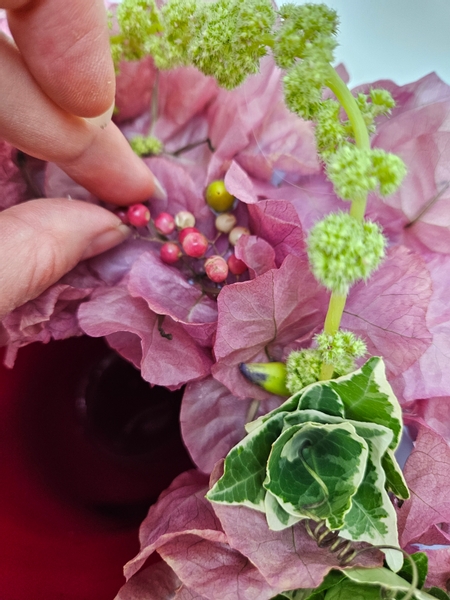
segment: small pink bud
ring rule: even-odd
[[[173,264],[177,262],[182,253],[181,253],[180,249],[176,243],[172,242],[165,242],[161,247],[160,252],[160,256],[162,261],[168,264]]]
[[[223,282],[228,276],[228,266],[226,262],[222,257],[217,255],[213,255],[205,261],[205,270],[208,278],[217,283]]]
[[[236,257],[235,254],[231,254],[229,257],[227,262],[230,272],[235,275],[240,275],[247,271],[247,265],[241,260]]]
[[[145,205],[141,204],[134,204],[129,207],[127,211],[127,216],[130,224],[134,225],[136,227],[143,227],[147,225],[150,220],[150,211]]]
[[[199,231],[197,228],[193,227],[187,227],[185,228],[180,230],[180,231],[178,234],[178,238],[181,244],[183,242],[185,238],[189,233],[194,232],[199,233]]]
[[[187,255],[191,257],[198,258],[202,257],[205,253],[208,247],[208,240],[202,233],[198,232],[190,232],[183,238],[182,245],[183,249]]]
[[[235,246],[242,235],[250,235],[250,232],[248,228],[240,226],[237,226],[232,229],[229,234],[229,241],[231,245]]]
[[[236,224],[237,220],[233,214],[229,213],[222,213],[216,217],[215,226],[217,230],[223,233],[229,233],[233,229]]]
[[[174,231],[175,227],[175,222],[173,216],[168,213],[162,212],[155,218],[154,223],[156,228],[158,232],[164,235],[170,235]]]
[[[195,217],[191,212],[187,211],[179,211],[175,216],[175,223],[178,229],[183,229],[189,227],[194,227],[196,221]]]

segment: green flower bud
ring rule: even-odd
[[[315,130],[315,134],[318,151],[324,159],[335,153],[346,140],[347,134],[346,130],[340,120],[339,114],[341,106],[336,100],[329,99],[322,102],[316,116],[317,122]]]
[[[112,41],[113,56],[116,60],[120,53],[118,48],[121,48],[121,57],[125,60],[138,60],[144,57],[148,53],[146,46],[148,38],[162,30],[159,13],[154,0],[124,0],[118,5],[117,12],[117,20],[120,27],[121,36],[113,36]]]
[[[355,358],[361,357],[366,353],[367,349],[365,342],[350,331],[340,330],[333,335],[328,334],[324,332],[316,336],[315,340],[324,363],[333,365],[335,373],[339,376],[349,373],[355,369]]]
[[[333,36],[337,33],[338,21],[336,12],[323,4],[307,4],[297,5],[290,3],[281,6],[280,13],[282,24],[277,33],[274,49],[275,60],[282,69],[289,69],[300,59],[310,58],[314,53],[316,62],[329,63],[333,61],[333,51],[337,43]]]
[[[319,351],[314,349],[306,349],[298,351],[294,351],[289,354],[286,363],[286,386],[292,395],[306,386],[319,380],[322,361],[321,355]]]
[[[160,36],[152,36],[147,41],[148,53],[152,55],[156,65],[160,69],[169,69],[190,64],[189,49],[192,42],[201,30],[205,19],[202,9],[203,5],[199,0],[171,0],[161,7],[161,19],[164,33]]]
[[[385,239],[378,225],[368,220],[362,222],[358,221],[348,214],[348,213],[330,213],[324,220],[317,223],[311,231],[307,240],[309,258],[312,270],[316,278],[326,287],[332,291],[343,295],[347,294],[350,287],[353,283],[361,279],[367,279],[378,266],[385,253]]]
[[[401,158],[394,154],[385,152],[384,150],[378,149],[374,149],[372,152],[372,156],[373,170],[378,180],[380,193],[383,197],[389,195],[396,191],[405,177],[407,170],[405,165]]]
[[[154,155],[158,155],[162,153],[164,149],[163,143],[157,138],[153,136],[144,136],[138,135],[130,140],[130,145],[134,152],[139,156]]]
[[[376,177],[373,172],[372,157],[371,150],[362,150],[351,144],[346,143],[333,155],[329,157],[327,165],[327,173],[334,186],[334,190],[339,197],[345,200],[354,200],[365,196],[370,191],[375,189],[378,182]]]
[[[193,65],[206,75],[213,76],[221,86],[227,89],[233,89],[242,83],[248,75],[258,73],[260,59],[267,54],[267,43],[272,41],[272,28],[275,22],[275,13],[270,0],[218,0],[213,3],[204,5],[203,10],[204,19],[202,29],[192,43],[189,49],[189,53]]]
[[[388,90],[382,89],[370,89],[370,95],[374,116],[377,116],[381,114],[389,114],[392,108],[394,108],[396,103],[391,94]]]

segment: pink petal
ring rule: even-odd
[[[214,351],[217,362],[212,369],[212,373],[216,379],[228,387],[232,393],[241,398],[250,397],[262,399],[267,397],[267,393],[246,381],[239,371],[238,366],[240,362],[261,361],[267,360],[266,350],[273,359],[281,359],[283,346],[305,335],[324,321],[325,295],[313,277],[305,260],[294,256],[288,256],[278,270],[271,270],[251,281],[235,284],[223,289],[218,298],[218,326]]]
[[[396,247],[389,250],[388,256],[377,271],[370,278],[367,283],[359,283],[351,290],[342,322],[343,327],[355,332],[366,340],[370,354],[383,356],[389,373],[394,376],[404,372],[425,352],[430,345],[432,337],[426,323],[426,315],[432,291],[430,276],[424,260],[417,254],[403,247]]]

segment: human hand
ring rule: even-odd
[[[158,193],[153,175],[131,150],[128,143],[110,119],[114,102],[115,86],[114,69],[110,55],[106,14],[102,0],[0,0],[0,7],[7,9],[8,22],[16,46],[0,33],[0,137],[26,153],[57,164],[73,179],[104,200],[121,205],[143,201]],[[65,199],[40,199],[12,207],[0,214],[0,317],[40,293],[83,259],[106,250],[121,242],[129,235],[129,231],[114,214],[94,205]]]

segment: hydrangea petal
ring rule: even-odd
[[[93,337],[107,336],[119,332],[126,332],[140,337],[142,346],[142,361],[140,367],[143,378],[153,384],[164,386],[176,390],[188,381],[204,377],[208,374],[212,361],[208,352],[200,348],[184,330],[182,326],[168,317],[163,320],[150,310],[142,298],[132,298],[124,287],[97,289],[89,301],[80,306],[79,313],[80,324],[84,332]],[[135,356],[134,347],[129,351]]]
[[[342,321],[343,328],[348,329],[361,336],[367,342],[369,354],[383,355],[389,374],[396,376],[405,371],[427,350],[431,342],[431,335],[427,327],[426,314],[432,291],[430,275],[423,259],[417,254],[404,247],[396,247],[389,250],[388,257],[376,272],[372,275],[367,284],[359,283],[351,290]]]
[[[433,343],[427,350],[407,371],[402,374],[401,383],[404,388],[403,393],[405,400],[409,401],[417,399],[447,396],[450,388],[450,305],[448,301],[448,283],[450,275],[450,261],[447,255],[435,255],[428,258],[427,263],[432,279],[433,293],[427,315],[427,325],[433,337]]]
[[[248,421],[277,407],[281,402],[275,397],[256,404],[250,399],[245,400],[239,399],[232,395],[227,388],[211,377],[201,381],[190,383],[186,386],[181,409],[180,418],[181,429],[184,442],[193,460],[199,469],[206,473],[211,473],[216,462],[225,457],[228,452],[245,436],[245,425]]]
[[[240,598],[244,600],[268,600],[274,596],[276,592],[248,559],[230,546],[210,503],[204,498],[207,488],[207,479],[199,473],[191,471],[180,475],[160,497],[156,505],[151,508],[146,519],[142,524],[140,534],[141,552],[124,567],[127,579],[135,573],[155,549],[188,587],[201,595],[219,600],[230,598]]]
[[[319,548],[316,542],[307,534],[303,522],[278,532],[269,530],[264,514],[246,507],[230,507],[219,504],[214,504],[214,509],[232,546],[244,554],[260,571],[271,585],[281,590],[297,588],[314,588],[318,586],[331,568],[338,567],[338,562],[335,556],[327,548]],[[373,566],[382,563],[376,552],[371,553],[367,552],[362,554],[359,560],[367,566]]]
[[[431,525],[442,523],[450,523],[450,501],[448,493],[448,475],[450,471],[450,447],[440,435],[424,424],[418,424],[418,433],[413,449],[404,467],[404,475],[412,497],[405,501],[398,511],[398,525],[400,537],[400,541],[403,546],[416,539],[428,530]]]
[[[132,296],[144,298],[154,312],[171,316],[174,320],[186,323],[214,323],[217,318],[217,307],[215,302],[204,294],[201,288],[190,284],[178,269],[166,265],[152,253],[146,252],[137,259],[130,272],[128,288]]]
[[[229,388],[232,393],[241,398],[250,397],[261,399],[267,398],[267,393],[246,381],[239,371],[238,366],[241,362],[258,362],[267,360],[266,350],[274,360],[280,359],[285,345],[310,332],[323,322],[325,310],[325,294],[310,272],[306,260],[295,256],[288,256],[279,269],[269,271],[251,281],[239,283],[224,288],[218,298],[218,324],[214,351],[217,362],[212,369],[213,376]]]

